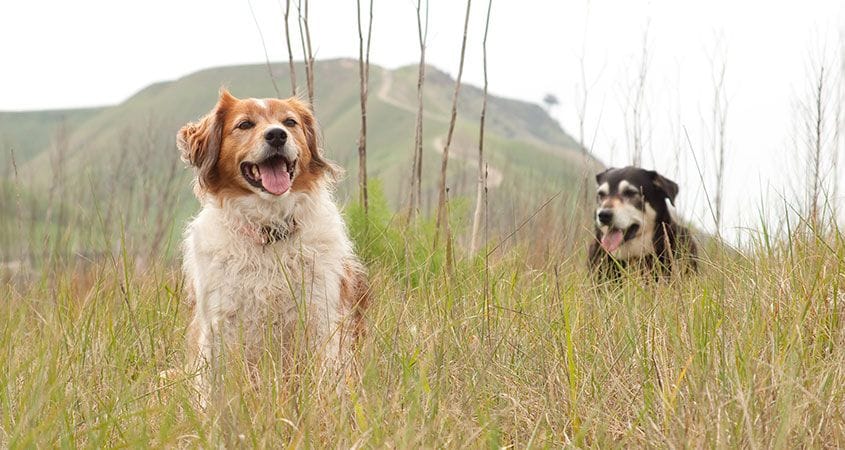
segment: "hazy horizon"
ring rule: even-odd
[[[582,139],[596,157],[609,165],[623,165],[630,160],[630,107],[644,55],[647,62],[641,114],[645,166],[654,168],[681,183],[680,211],[703,229],[714,231],[707,199],[714,190],[711,117],[714,78],[720,67],[725,66],[724,94],[727,105],[724,233],[732,237],[757,220],[759,206],[798,196],[802,182],[801,105],[807,98],[815,63],[823,60],[841,86],[843,4],[835,1],[817,1],[804,4],[720,1],[713,3],[658,1],[564,3],[538,0],[524,3],[493,2],[488,45],[491,94],[539,103],[547,92],[561,100],[551,112],[569,134]],[[17,70],[0,74],[0,110],[54,109],[116,104],[154,82],[171,80],[210,67],[265,62],[260,30],[271,61],[286,62],[282,3],[258,0],[244,3],[220,5],[199,2],[121,4],[100,0],[77,3],[35,1],[0,6],[0,40],[18,44],[3,46],[0,60]],[[415,64],[419,59],[414,2],[375,2],[371,62],[389,68]],[[358,39],[354,2],[314,2],[309,15],[316,58],[357,57]],[[430,2],[427,62],[454,76],[457,67],[465,3],[441,0]],[[463,82],[481,85],[481,39],[487,2],[473,2]],[[291,21],[295,59],[302,60],[296,25]],[[580,127],[579,108],[584,116]]]

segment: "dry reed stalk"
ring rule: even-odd
[[[425,28],[423,28],[421,11],[422,5],[422,0],[418,0],[416,8],[420,54],[420,59],[418,71],[417,88],[417,98],[418,104],[416,121],[414,150],[412,160],[412,166],[409,196],[408,221],[409,223],[413,221],[416,213],[420,208],[421,202],[421,185],[423,142],[423,92],[425,73],[425,55],[428,27],[428,1],[425,2],[425,15],[426,19]]]
[[[478,180],[476,200],[476,205],[473,217],[472,233],[470,243],[470,255],[474,255],[477,251],[478,247],[478,235],[480,227],[483,206],[486,200],[486,190],[487,174],[484,168],[484,154],[483,149],[486,112],[487,108],[488,81],[487,62],[487,39],[489,27],[490,13],[492,5],[492,0],[489,0],[486,17],[484,35],[482,43],[483,75],[484,82],[482,100],[482,107],[480,117],[478,162]]]
[[[291,87],[291,96],[296,96],[296,74],[291,43],[290,37],[289,24],[290,0],[286,0],[285,13],[284,11],[285,29],[285,37],[289,59],[289,67]]]
[[[368,214],[367,170],[366,163],[367,107],[367,103],[369,83],[369,59],[371,44],[373,9],[373,0],[370,0],[369,17],[366,45],[366,54],[364,51],[364,38],[361,23],[361,15],[360,0],[357,0],[358,36],[359,34],[359,69],[360,91],[361,125],[358,144],[359,166],[359,202],[363,205],[365,214]]]
[[[434,241],[435,248],[437,245],[439,236],[442,231],[449,235],[448,217],[446,217],[446,177],[450,147],[454,131],[457,114],[457,103],[460,91],[464,62],[468,25],[471,7],[471,0],[467,0],[467,4],[465,17],[459,66],[452,101],[451,114],[449,126],[441,160],[441,167],[436,222],[436,229]]]

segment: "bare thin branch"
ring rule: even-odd
[[[423,142],[423,92],[425,73],[425,55],[428,27],[428,0],[425,1],[425,26],[423,29],[422,20],[422,0],[418,0],[416,8],[420,54],[420,59],[418,71],[417,90],[417,98],[418,104],[416,122],[414,151],[412,161],[412,167],[409,200],[408,223],[412,222],[417,211],[420,207],[421,203],[421,185]]]
[[[641,50],[641,58],[636,81],[634,99],[628,99],[628,105],[630,108],[630,121],[627,125],[626,130],[626,136],[629,140],[631,156],[631,164],[635,166],[641,166],[643,161],[644,131],[645,98],[649,65],[648,28],[648,24],[643,35]]]
[[[368,204],[366,154],[367,114],[367,105],[369,82],[369,59],[372,29],[373,9],[373,0],[370,0],[368,29],[367,34],[366,57],[364,49],[364,38],[362,29],[360,0],[356,0],[357,9],[359,44],[359,69],[360,91],[361,125],[358,144],[359,164],[359,201],[364,207],[365,215],[368,215]]]
[[[712,124],[713,128],[712,139],[712,149],[716,157],[716,181],[714,201],[715,215],[715,225],[717,235],[721,235],[722,216],[724,211],[723,202],[724,179],[726,152],[726,131],[728,107],[728,103],[725,86],[726,62],[726,56],[723,49],[722,54],[717,56],[722,60],[715,72],[713,83],[713,89]],[[715,66],[715,60],[711,58],[711,66]]]
[[[306,71],[307,93],[312,112],[315,110],[314,97],[314,58],[312,50],[309,22],[308,9],[308,0],[304,0],[304,9],[303,6],[303,0],[299,0],[297,6],[299,16],[298,20]]]
[[[253,19],[260,38],[265,57],[266,67],[271,81],[273,86],[276,93],[277,98],[281,98],[281,95],[273,75],[268,53],[262,31],[256,17],[250,0],[247,0],[250,12]]]
[[[821,195],[822,185],[821,162],[823,150],[823,136],[824,128],[826,84],[825,65],[822,63],[819,69],[817,81],[815,88],[814,95],[813,140],[810,157],[811,163],[811,206],[810,217],[813,225],[818,225],[820,217],[819,208],[819,199]]]
[[[487,39],[489,27],[490,15],[493,0],[489,0],[486,17],[484,35],[482,43],[483,67],[483,76],[484,82],[482,100],[482,107],[480,117],[478,162],[478,180],[475,211],[473,217],[472,233],[470,243],[470,254],[473,255],[477,252],[478,246],[478,237],[483,207],[487,192],[487,174],[484,168],[484,136],[488,89],[487,62]]]
[[[289,25],[290,0],[286,0],[285,13],[284,12],[285,26],[285,36],[289,59],[289,65],[291,88],[291,96],[296,96],[296,73],[290,36]]]
[[[471,7],[471,0],[467,0],[467,4],[465,17],[459,67],[452,101],[451,116],[447,136],[442,155],[436,223],[435,245],[436,247],[440,233],[445,230],[447,236],[449,232],[448,219],[446,216],[446,177],[450,147],[453,135],[457,114],[457,103],[460,92],[464,61],[466,47],[467,33]]]

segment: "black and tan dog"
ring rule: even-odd
[[[670,274],[674,271],[693,271],[697,269],[696,259],[697,249],[690,232],[676,221],[674,203],[679,189],[677,184],[654,171],[629,166],[622,168],[612,168],[596,175],[597,189],[597,201],[595,238],[589,249],[589,258],[592,269],[601,277],[616,278],[626,268],[653,272],[657,276]]]

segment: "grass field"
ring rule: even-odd
[[[776,238],[763,234],[740,254],[710,247],[699,276],[657,283],[634,279],[617,286],[595,285],[587,272],[583,247],[589,233],[576,227],[549,233],[541,215],[498,248],[501,237],[492,238],[485,257],[465,258],[459,246],[453,275],[446,273],[444,253],[431,251],[431,223],[403,229],[383,201],[376,201],[368,222],[354,206],[346,213],[359,250],[369,267],[376,301],[368,314],[370,331],[357,352],[359,375],[348,380],[348,394],[341,396],[318,381],[309,354],[284,367],[269,348],[255,387],[235,368],[226,375],[223,393],[208,412],[195,411],[188,380],[162,381],[158,372],[182,365],[187,308],[177,258],[139,262],[121,250],[87,261],[54,257],[33,271],[4,269],[0,308],[0,447],[302,447],[496,448],[501,447],[655,447],[842,448],[845,444],[845,333],[842,295],[845,242],[839,230],[817,231],[804,227]]]

